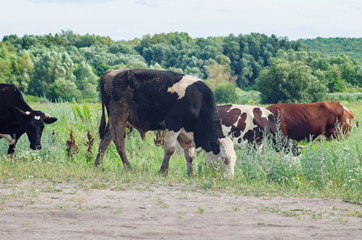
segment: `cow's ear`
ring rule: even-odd
[[[16,115],[23,118],[28,117],[30,116],[31,112],[29,111],[24,111],[16,107],[14,107],[14,111]]]
[[[53,117],[46,116],[44,119],[44,121],[46,124],[50,124],[56,122],[57,120],[57,118]]]
[[[211,142],[210,140],[209,144],[209,148],[210,147],[214,155],[215,155],[219,154],[220,150],[220,148],[219,144],[215,143],[217,142]]]

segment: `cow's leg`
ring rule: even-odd
[[[314,142],[322,141],[320,140],[324,137],[328,138],[325,133],[323,133],[319,135],[311,142],[315,143]]]
[[[342,128],[336,124],[337,125],[330,128],[327,128],[326,131],[325,135],[329,141],[330,140],[333,138],[338,138],[338,134],[340,129]]]
[[[10,159],[13,159],[15,150],[16,142],[10,145],[9,146],[8,151],[8,155]]]
[[[122,116],[113,116],[111,122],[112,120],[113,129],[114,131],[113,136],[113,140],[116,146],[118,152],[120,156],[123,163],[124,167],[129,168],[131,168],[131,166],[126,155],[125,142],[125,134],[128,116],[128,112],[122,112]]]
[[[105,132],[105,134],[103,138],[101,140],[99,146],[99,148],[95,163],[95,166],[97,166],[100,164],[102,164],[104,155],[110,144],[113,138],[113,131],[110,122],[108,122]]]
[[[8,143],[9,145],[8,151],[8,155],[10,159],[13,159],[16,145],[18,140],[22,134],[14,134],[10,135],[10,134],[5,137],[4,137]]]
[[[186,161],[187,167],[187,172],[188,176],[190,176],[194,177],[193,160],[195,156],[195,148],[191,148],[187,149],[184,149],[184,153]]]
[[[174,152],[175,151],[176,143],[180,131],[176,132],[172,131],[166,129],[165,133],[164,144],[164,157],[162,165],[160,171],[166,174],[167,176],[169,164],[169,160],[171,156]]]
[[[195,156],[195,144],[194,142],[192,133],[187,133],[183,130],[182,130],[177,140],[182,148],[184,149],[184,155],[186,160],[187,168],[187,174],[190,176],[194,176],[193,164],[193,160]]]

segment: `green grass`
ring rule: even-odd
[[[341,198],[356,203],[361,203],[361,193],[360,184],[361,180],[362,132],[361,128],[354,128],[350,137],[332,141],[324,141],[313,143],[310,148],[303,150],[300,162],[285,154],[273,151],[270,143],[265,144],[264,150],[260,151],[248,146],[244,146],[236,150],[238,156],[234,179],[225,178],[221,173],[211,171],[206,162],[204,153],[199,154],[194,160],[195,178],[188,177],[185,161],[182,155],[175,155],[171,158],[168,177],[164,177],[159,171],[163,157],[163,148],[154,145],[155,134],[150,131],[143,142],[137,130],[128,134],[126,142],[127,154],[132,166],[132,170],[125,170],[118,154],[113,144],[108,148],[102,167],[94,167],[94,162],[99,143],[98,130],[101,109],[99,104],[88,104],[80,105],[65,103],[56,104],[32,104],[33,108],[41,110],[59,118],[56,123],[46,126],[42,139],[43,150],[36,152],[30,150],[28,140],[25,134],[19,141],[13,161],[6,157],[7,147],[6,141],[0,141],[0,182],[9,184],[24,181],[51,182],[70,182],[75,183],[84,188],[92,189],[107,188],[123,190],[133,185],[141,185],[146,189],[151,184],[184,184],[195,190],[213,190],[230,191],[248,195],[272,195],[335,198]],[[66,154],[66,146],[71,130],[78,148],[78,153],[70,157]],[[341,102],[355,113],[355,119],[360,121],[362,117],[362,107],[360,103]],[[94,137],[94,144],[89,153],[87,143],[87,131]]]
[[[362,92],[358,91],[360,92],[346,93],[339,93],[341,92],[335,93],[329,93],[325,98],[325,100],[331,100],[346,101],[351,102],[356,101],[360,101],[361,103],[362,97]]]

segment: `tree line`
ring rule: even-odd
[[[264,34],[254,33],[246,35],[231,35],[223,37],[192,38],[186,33],[175,32],[152,35],[146,35],[142,38],[125,41],[115,41],[110,38],[88,34],[80,35],[69,30],[53,35],[25,35],[21,37],[14,35],[5,36],[0,43],[0,83],[14,83],[24,94],[56,100],[60,99],[82,101],[96,101],[98,94],[98,79],[107,69],[126,68],[144,68],[175,71],[200,77],[219,95],[235,92],[235,88],[260,90],[262,97],[262,101],[270,103],[279,102],[315,101],[320,99],[328,92],[339,92],[362,87],[362,63],[357,60],[352,60],[345,55],[331,57],[310,51],[301,41],[290,41],[286,38],[279,38],[274,35],[268,36]]]
[[[343,53],[350,58],[357,60],[362,61],[362,38],[339,38],[341,37],[333,38],[323,38],[319,37],[314,39],[301,39],[300,42],[308,47],[312,51],[321,53],[325,55],[338,57]]]

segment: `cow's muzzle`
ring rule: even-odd
[[[224,157],[221,158],[223,163],[227,165],[229,165],[229,163],[230,163],[228,158]]]
[[[34,150],[40,150],[42,148],[41,145],[30,145],[30,148]]]

